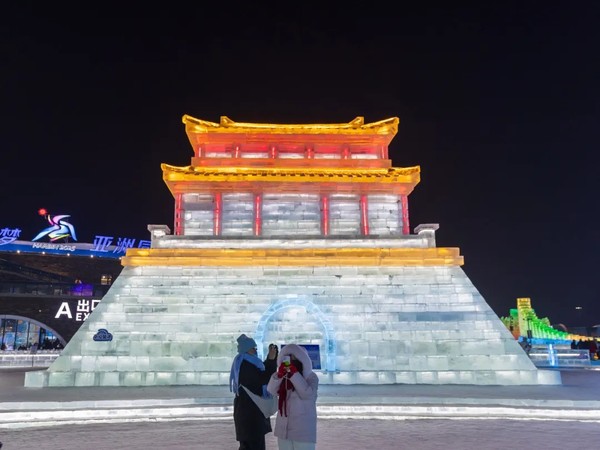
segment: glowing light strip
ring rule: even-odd
[[[217,181],[291,181],[303,182],[312,181],[336,181],[394,183],[418,183],[420,179],[420,166],[402,168],[376,168],[364,169],[331,167],[333,168],[313,167],[309,169],[305,167],[279,167],[275,168],[265,167],[220,167],[186,166],[180,167],[162,163],[161,167],[165,181],[200,181],[204,180]]]
[[[222,197],[221,193],[216,193],[214,196],[214,235],[219,236],[221,235],[222,219]]]
[[[409,218],[408,199],[407,195],[400,195],[401,202],[401,206],[402,228],[402,232],[405,236],[410,234]]]
[[[321,216],[322,224],[322,235],[324,236],[328,236],[329,234],[329,199],[327,195],[322,195],[321,199],[322,207],[322,218]]]
[[[262,194],[256,194],[254,198],[254,235],[259,237],[262,233]]]
[[[593,423],[600,423],[599,415],[600,411],[597,407],[585,408],[572,407],[567,410],[562,404],[535,402],[531,400],[517,400],[525,406],[508,404],[511,400],[499,400],[500,406],[486,406],[481,400],[467,398],[453,404],[448,401],[442,404],[430,403],[415,405],[407,402],[394,404],[360,404],[359,399],[350,404],[330,405],[320,400],[317,406],[317,413],[319,420],[345,419],[398,421],[412,419],[458,420],[463,419],[476,420],[571,421]],[[177,399],[178,406],[173,406],[169,400],[152,400],[146,401],[150,405],[141,407],[137,400],[121,401],[115,408],[114,401],[97,401],[98,407],[68,408],[62,403],[49,414],[47,409],[41,408],[34,411],[17,411],[3,414],[0,429],[23,429],[47,426],[60,426],[78,424],[132,423],[154,421],[166,422],[175,421],[229,421],[234,407],[220,398],[214,401],[215,405],[190,405],[195,399]],[[475,401],[483,404],[474,406]],[[224,377],[229,374],[217,374]]]
[[[361,232],[363,236],[369,236],[368,211],[368,199],[366,195],[361,195],[360,200],[360,204],[361,226]]]
[[[183,235],[183,229],[182,222],[183,224],[182,215],[184,212],[182,205],[182,194],[177,194],[175,197],[175,215],[174,219],[175,231],[175,235]]]
[[[128,249],[126,255],[121,260],[122,266],[237,266],[294,266],[298,267],[319,266],[458,266],[465,264],[458,248],[445,247],[447,248],[335,248],[267,249],[222,249],[216,248],[194,249]]]

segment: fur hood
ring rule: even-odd
[[[296,344],[288,344],[282,347],[277,358],[277,367],[283,362],[283,358],[288,355],[292,355],[302,363],[303,368],[302,375],[306,379],[313,373],[312,366],[312,362],[309,356],[307,351],[302,347]]]

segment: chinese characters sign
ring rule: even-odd
[[[62,318],[64,317],[78,322],[82,322],[86,320],[101,300],[93,299],[92,300],[86,299],[79,299],[76,306],[75,311],[72,311],[69,302],[62,302],[55,316],[56,319]]]
[[[44,217],[50,226],[43,229],[30,241],[19,240],[22,233],[22,229],[8,227],[0,228],[0,251],[10,251],[32,253],[71,254],[79,256],[91,256],[119,258],[125,254],[128,248],[151,248],[151,240],[138,240],[130,238],[96,235],[92,243],[73,243],[68,240],[77,241],[74,225],[67,220],[71,215],[50,215],[46,209],[42,208],[37,213]],[[47,238],[50,242],[38,242],[43,238]]]
[[[21,228],[0,228],[0,251],[19,251],[29,253],[39,253],[44,252],[56,254],[72,254],[82,256],[91,256],[119,258],[125,254],[128,248],[151,248],[151,241],[139,239],[96,235],[93,244],[87,243],[51,242],[42,242],[24,241],[18,240],[21,233]]]

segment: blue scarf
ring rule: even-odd
[[[249,362],[255,366],[261,371],[265,371],[265,367],[263,362],[256,356],[248,353],[242,353],[244,354],[239,354],[234,358],[231,369],[229,382],[230,386],[230,391],[238,395],[239,391],[239,374],[241,365],[244,360]]]

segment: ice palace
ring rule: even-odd
[[[151,249],[129,249],[122,261],[124,269],[94,311],[48,370],[26,373],[25,387],[65,386],[227,385],[237,338],[242,332],[254,337],[263,356],[270,342],[282,345],[293,342],[307,346],[322,384],[414,384],[561,385],[560,372],[537,369],[461,268],[464,262],[458,248],[438,248],[435,239],[437,224],[420,224],[410,234],[408,197],[420,180],[420,167],[393,168],[387,150],[398,129],[398,117],[365,124],[362,116],[343,124],[282,124],[240,123],[223,116],[218,124],[184,115],[183,122],[194,153],[189,167],[162,166],[163,178],[174,199],[174,231],[165,225],[149,225]]]

